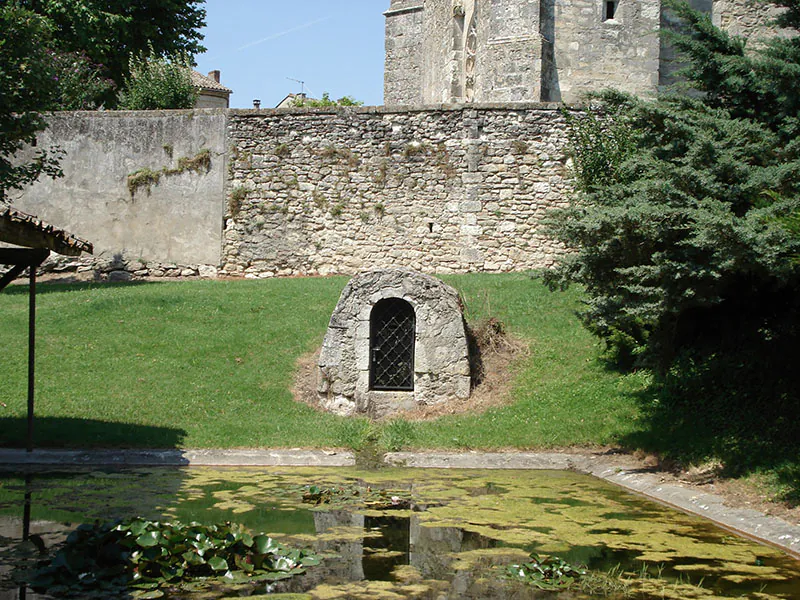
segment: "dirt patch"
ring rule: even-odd
[[[718,479],[712,483],[695,486],[706,492],[721,496],[727,505],[738,508],[746,508],[758,511],[766,515],[780,518],[794,525],[800,526],[800,506],[791,507],[782,503],[771,501],[768,492],[764,491],[760,485],[749,480],[735,479]],[[680,482],[685,484],[684,480],[679,478]]]
[[[321,347],[314,351],[300,356],[297,361],[293,385],[291,391],[295,400],[313,407],[319,409],[319,404],[316,390],[317,378],[317,368]]]
[[[492,318],[468,327],[468,335],[472,388],[469,399],[456,399],[430,406],[421,406],[413,410],[399,413],[395,416],[412,421],[429,420],[443,416],[466,413],[479,414],[491,408],[508,402],[516,367],[529,353],[528,344],[506,332],[501,322]]]
[[[754,510],[770,516],[778,517],[794,525],[800,526],[800,506],[792,506],[772,500],[768,491],[755,479],[728,479],[721,475],[723,468],[721,464],[715,461],[702,465],[685,466],[669,461],[663,461],[657,456],[639,451],[628,453],[614,449],[609,449],[602,453],[617,454],[614,459],[626,468],[650,472],[659,477],[662,482],[696,489],[700,491],[722,497],[726,505],[735,508],[745,508]]]
[[[493,318],[478,323],[468,329],[468,337],[470,348],[470,363],[472,382],[472,391],[469,399],[455,398],[435,405],[419,407],[413,410],[395,413],[391,418],[402,418],[410,421],[431,420],[442,416],[467,413],[479,414],[494,406],[503,404],[508,401],[516,366],[529,354],[528,344],[507,333],[499,321]],[[292,392],[295,400],[319,408],[317,392],[317,366],[320,350],[313,351],[298,358]]]

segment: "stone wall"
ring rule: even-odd
[[[606,2],[595,0],[561,0],[553,3],[552,15],[547,16],[553,19],[552,31],[554,38],[554,80],[550,84],[549,100],[571,102],[579,101],[584,93],[610,87],[642,96],[656,95],[659,75],[659,32],[660,0],[619,1],[614,18],[606,19]]]
[[[772,25],[773,20],[785,9],[757,0],[713,0],[713,6],[712,19],[715,25],[732,34],[744,36],[751,39],[751,44],[756,43],[760,39],[768,38],[775,35],[794,35],[789,30],[780,30]]]
[[[312,274],[353,273],[376,268],[406,267],[425,272],[511,271],[549,267],[562,249],[542,234],[541,222],[549,208],[564,204],[568,184],[564,152],[565,130],[563,117],[556,105],[496,105],[463,107],[438,106],[411,110],[380,108],[231,111],[228,134],[232,149],[227,209],[225,217],[221,272],[228,275],[257,277]]]
[[[659,0],[393,0],[386,14],[386,40],[385,101],[387,105],[415,105],[446,102],[580,101],[585,93],[611,87],[642,96],[655,96],[660,85],[672,84],[677,66],[673,50],[660,37],[661,28],[675,28],[674,20]],[[775,34],[769,23],[777,10],[756,0],[690,0],[695,7],[710,14],[716,25],[732,33],[758,38]]]
[[[410,6],[409,0],[394,0],[386,16],[385,104],[417,105],[422,103],[471,102],[579,101],[585,92],[611,86],[641,95],[654,94],[657,88],[659,65],[659,26],[660,4],[658,0],[620,1],[614,18],[606,19],[606,2],[599,0],[419,0]]]
[[[123,278],[131,275],[214,275],[220,258],[226,167],[226,110],[204,110],[200,111],[107,112],[57,113],[49,117],[49,128],[36,140],[39,148],[55,146],[63,151],[61,165],[65,177],[55,180],[44,178],[11,199],[16,207],[94,243],[95,256],[81,259],[65,259],[54,256],[48,267],[57,270],[90,270]],[[132,174],[139,185],[129,185]]]
[[[541,100],[540,90],[542,71],[542,50],[543,42],[540,32],[540,12],[538,0],[494,0],[490,3],[476,2],[474,27],[475,35],[475,59],[473,99],[478,102],[512,102]],[[470,44],[469,31],[465,43]]]
[[[569,185],[564,152],[565,126],[559,105],[535,104],[466,105],[442,105],[411,109],[380,107],[263,110],[63,113],[51,116],[49,129],[39,138],[39,146],[59,145],[64,151],[64,179],[42,179],[13,200],[16,206],[94,243],[97,255],[78,259],[57,258],[48,269],[88,271],[114,279],[149,276],[223,275],[254,277],[339,273],[350,274],[374,268],[406,267],[429,273],[482,271],[499,272],[550,267],[562,249],[542,233],[541,222],[549,208],[564,204]],[[193,165],[202,156],[208,163]],[[131,189],[131,177],[140,184]]]
[[[385,57],[385,78],[384,101],[385,105],[407,104],[407,90],[422,90],[421,77],[421,45],[419,41],[422,37],[422,0],[395,0],[392,4],[392,9],[386,13]],[[422,98],[414,96],[414,103],[422,104]]]

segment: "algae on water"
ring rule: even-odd
[[[560,598],[621,597],[631,593],[642,598],[735,598],[785,599],[800,597],[800,563],[783,553],[729,533],[705,521],[637,497],[602,481],[572,472],[386,469],[378,471],[301,468],[233,469],[190,468],[78,473],[38,473],[27,482],[20,476],[0,476],[0,526],[20,519],[25,493],[30,494],[32,518],[38,522],[87,522],[135,516],[209,522],[233,521],[294,546],[310,548],[323,557],[323,565],[311,568],[288,588],[274,588],[272,592],[300,593],[312,598],[471,598],[538,597],[538,591],[502,577],[507,565],[524,563],[531,552],[588,568],[591,575]],[[331,501],[314,506],[302,499],[311,489]],[[8,577],[0,572],[0,587],[8,584]],[[392,507],[392,497],[404,500]],[[369,498],[382,500],[370,505]]]

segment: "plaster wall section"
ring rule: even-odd
[[[606,2],[598,0],[556,0],[553,10],[554,25],[545,24],[545,29],[553,31],[555,79],[550,83],[552,101],[579,102],[585,92],[611,87],[641,96],[654,96],[658,88],[660,41],[659,30],[661,9],[659,0],[619,0],[613,19],[606,19]]]
[[[36,215],[92,242],[95,249],[95,257],[73,260],[89,262],[82,266],[87,270],[103,265],[134,271],[156,262],[180,275],[179,265],[193,265],[191,274],[197,275],[201,265],[215,270],[220,260],[223,204],[226,173],[225,110],[196,111],[55,113],[48,118],[49,127],[38,138],[37,147],[58,147],[64,152],[61,161],[64,177],[59,179],[41,178],[12,200],[16,208]],[[162,173],[157,183],[139,188],[132,194],[128,186],[128,176],[143,168]],[[181,159],[190,160],[206,150],[210,158],[208,165],[196,171],[179,169]],[[165,169],[177,172],[164,174]]]
[[[423,0],[392,0],[390,8],[385,14],[386,19],[384,101],[385,105],[416,105],[424,103],[422,95],[422,48],[421,41],[423,33]]]
[[[198,95],[195,105],[196,109],[218,108],[225,109],[229,107],[229,100],[227,94],[223,94],[217,95],[206,92]]]
[[[229,135],[231,145],[230,190],[224,222],[222,273],[257,278],[276,276],[343,273],[351,274],[370,269],[404,267],[431,274],[478,271],[501,272],[551,267],[564,248],[544,235],[542,221],[550,208],[566,205],[570,185],[565,156],[566,130],[563,117],[556,105],[499,105],[439,106],[404,110],[387,108],[305,109],[230,112]]]

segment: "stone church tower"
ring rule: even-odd
[[[474,102],[576,102],[584,92],[611,87],[642,96],[654,95],[661,86],[672,82],[675,70],[674,55],[659,35],[661,28],[672,27],[672,20],[662,9],[660,0],[391,0],[390,8],[386,13],[386,55],[384,105],[411,105]],[[716,24],[735,33],[746,34],[764,30],[772,11],[750,0],[692,0],[695,7],[711,14]]]

